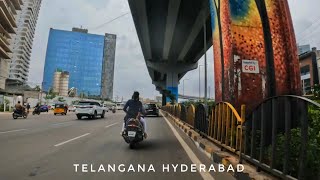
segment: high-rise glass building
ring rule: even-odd
[[[44,90],[47,91],[53,86],[54,72],[58,69],[69,72],[69,88],[76,88],[78,94],[82,93],[88,96],[100,96],[102,87],[102,74],[105,36],[92,34],[89,34],[87,30],[73,28],[73,31],[69,31],[50,29],[49,41],[48,42],[44,73],[43,84]]]

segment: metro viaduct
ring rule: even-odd
[[[156,88],[163,96],[163,105],[168,100],[166,92],[171,92],[178,101],[178,90],[179,80],[189,71],[198,68],[198,61],[212,45],[212,40],[211,19],[209,6],[207,0],[128,0],[137,32],[138,36],[149,73]]]

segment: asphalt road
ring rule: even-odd
[[[227,173],[208,173],[190,172],[191,165],[198,161],[210,167],[211,161],[201,152],[196,147],[188,137],[178,129],[173,126],[175,130],[172,129],[163,117],[147,117],[148,132],[149,136],[147,140],[138,145],[136,149],[132,150],[124,141],[120,135],[120,131],[122,124],[124,113],[118,112],[114,114],[109,112],[104,119],[90,120],[76,120],[75,113],[70,113],[66,116],[55,116],[51,113],[45,113],[38,116],[31,115],[26,119],[21,119],[13,120],[10,114],[0,114],[0,180],[27,180],[31,179],[48,180],[66,179],[70,180],[107,179],[121,179],[140,180],[147,179],[186,180],[209,179],[224,180],[233,179],[231,175]],[[174,171],[172,165],[179,165],[183,164],[188,165],[188,172]],[[169,172],[162,169],[169,164],[170,166]],[[138,165],[145,166],[145,171],[138,169]],[[76,172],[76,164],[80,164]],[[99,171],[100,165],[104,168]],[[92,170],[97,172],[91,172],[91,163],[92,165]],[[108,171],[108,165],[112,168]]]

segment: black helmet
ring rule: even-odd
[[[139,92],[135,91],[133,94],[132,99],[135,100],[139,100]]]

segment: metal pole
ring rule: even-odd
[[[207,53],[206,55],[207,49],[207,45],[206,38],[207,40],[206,29],[206,19],[204,19],[204,50],[205,66],[205,103],[207,106]]]
[[[190,79],[184,79],[183,82],[183,97],[185,95],[184,86],[184,82]]]
[[[6,108],[7,104],[6,105],[6,100],[5,95],[3,99],[4,101],[4,112],[6,112]]]
[[[198,66],[199,70],[199,102],[201,99],[201,67],[205,65],[200,65]]]
[[[184,95],[184,81],[186,80],[183,80],[183,97]]]
[[[201,98],[201,77],[200,79],[201,71],[201,65],[199,65],[199,102]]]

